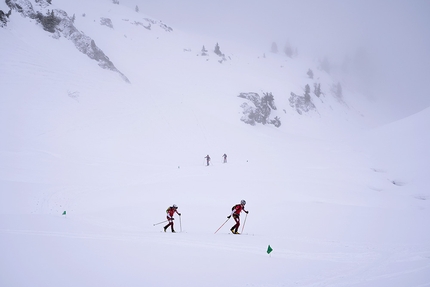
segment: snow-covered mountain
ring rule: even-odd
[[[322,70],[320,61],[300,54],[289,57],[280,52],[259,51],[230,42],[182,31],[150,16],[150,12],[129,1],[6,0],[0,8],[4,13],[0,35],[0,82],[2,89],[0,100],[0,221],[0,286],[165,286],[173,284],[180,286],[369,286],[426,286],[430,284],[429,193],[426,182],[429,167],[429,109],[400,121],[374,128],[374,106],[339,77]],[[228,234],[233,222],[226,217],[241,199],[246,199],[249,215],[242,214],[241,236]],[[175,202],[183,215],[175,220],[176,235],[162,232],[165,209]],[[212,156],[211,165],[206,168],[204,156]],[[228,164],[221,163],[224,152],[228,155]],[[270,256],[266,252],[268,244],[274,249]]]

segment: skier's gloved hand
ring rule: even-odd
[[[228,219],[232,216],[230,215],[226,217],[228,218]]]
[[[178,213],[179,216],[181,216],[181,213]]]
[[[246,214],[250,213],[248,212],[250,211],[245,211]]]

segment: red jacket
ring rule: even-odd
[[[175,212],[179,215],[181,214],[177,211],[178,210],[172,207],[170,207],[166,210],[166,214],[167,213],[169,217],[173,217],[173,216]]]
[[[246,210],[245,210],[243,205],[239,204],[238,204],[234,206],[232,210],[232,214],[231,212],[232,216],[234,214],[238,215],[240,214],[242,210],[246,212]]]

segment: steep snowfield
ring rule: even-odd
[[[6,29],[0,29],[0,84],[2,88],[0,106],[0,286],[285,286],[430,286],[430,193],[426,183],[429,167],[429,109],[400,121],[373,129],[368,128],[366,111],[353,108],[365,106],[352,91],[345,90],[345,104],[337,102],[329,93],[332,80],[303,57],[287,60],[284,56],[246,50],[229,43],[189,35],[180,31],[167,32],[155,24],[148,30],[130,22],[143,20],[148,16],[108,1],[76,2],[57,0],[54,7],[76,15],[75,26],[92,38],[131,83],[124,82],[118,74],[101,68],[64,38],[54,39],[34,22],[13,13]],[[283,126],[247,125],[240,121],[244,99],[236,97],[242,92],[273,92]],[[312,97],[319,112],[300,115],[288,105],[289,92],[302,93],[305,84],[313,84],[306,76],[307,69],[312,67],[327,94],[320,98]],[[231,207],[242,199],[247,201],[248,216],[242,215],[243,235],[227,234],[233,223],[231,219],[215,234],[216,230],[227,220]],[[162,224],[153,226],[165,219],[165,208],[175,203],[183,215],[175,220],[176,234],[162,232]],[[207,57],[198,56],[203,45],[210,51],[218,41],[223,52],[231,58],[221,64],[213,53]],[[99,25],[100,17],[111,17],[114,29]],[[204,158],[208,153],[212,158],[211,165],[206,168]],[[221,163],[223,153],[228,153],[228,164]],[[274,250],[269,256],[266,251],[269,244]]]

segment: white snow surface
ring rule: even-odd
[[[90,36],[132,84],[125,83],[117,73],[102,69],[63,37],[55,39],[38,24],[14,11],[6,28],[0,29],[0,286],[369,286],[411,287],[430,286],[430,191],[428,184],[430,165],[430,109],[390,124],[374,127],[370,113],[373,106],[351,90],[344,88],[345,104],[333,99],[329,92],[332,79],[317,68],[316,63],[302,56],[292,59],[265,51],[254,51],[215,39],[182,31],[166,32],[155,18],[150,30],[130,23],[150,18],[145,11],[135,12],[132,6],[115,5],[110,1],[76,1],[56,0],[47,9],[62,9],[76,17],[75,26]],[[236,97],[242,92],[273,92],[282,124],[280,128],[269,125],[250,126],[240,121],[244,99]],[[318,110],[300,115],[288,105],[289,92],[302,93],[305,83],[313,84],[305,74],[311,67],[327,95],[313,100]],[[241,235],[228,234],[234,220],[226,221],[233,205],[245,198],[248,215],[242,214]],[[177,204],[182,216],[175,216],[175,234],[163,231],[163,224],[153,225],[164,220],[166,207]],[[212,50],[217,41],[228,59],[221,64]],[[114,28],[100,25],[100,17],[111,18]],[[198,56],[203,44],[210,53],[208,57]],[[206,167],[204,158],[208,153],[212,158],[211,165]],[[228,154],[228,164],[221,163],[224,152]],[[270,255],[266,253],[269,244],[274,249]]]

